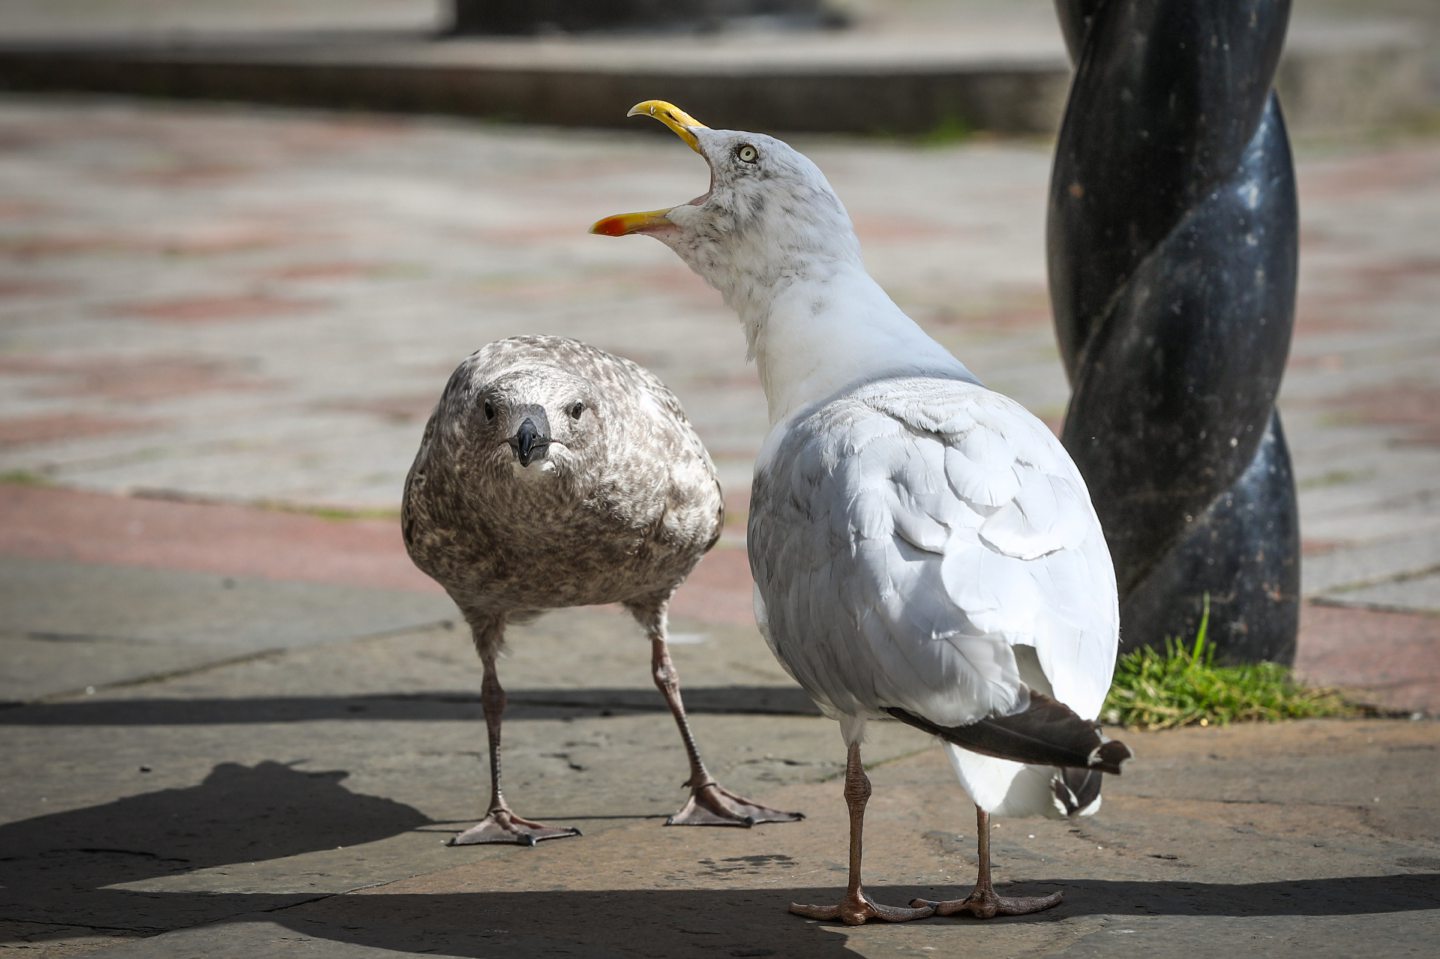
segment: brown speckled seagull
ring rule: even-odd
[[[452,840],[453,844],[534,842],[580,834],[575,828],[550,826],[516,816],[500,791],[501,723],[506,699],[496,671],[507,625],[557,607],[620,603],[640,622],[651,642],[653,678],[677,722],[689,760],[691,798],[666,824],[739,826],[804,818],[749,801],[722,788],[709,776],[690,730],[666,642],[668,602],[676,589],[719,536],[724,509],[715,468],[673,393],[638,364],[571,339],[548,336],[520,336],[491,343],[466,359],[453,373],[429,422],[406,482],[402,514],[403,537],[413,562],[448,591],[469,624],[483,667],[482,701],[488,733],[492,791],[487,816]]]

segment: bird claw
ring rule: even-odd
[[[1021,915],[1039,912],[1057,905],[1064,898],[1061,890],[1044,897],[1000,897],[989,891],[983,892],[976,890],[964,899],[937,901],[918,898],[911,901],[911,907],[929,907],[935,915],[946,916],[967,913],[978,919],[988,919],[997,916]]]
[[[666,825],[747,827],[766,822],[790,822],[802,820],[805,814],[797,812],[785,812],[750,801],[727,790],[716,783],[710,782],[693,788],[691,796],[684,807],[666,820]]]
[[[935,910],[929,906],[917,906],[912,902],[911,907],[897,907],[876,903],[861,891],[856,891],[837,904],[830,906],[817,906],[792,903],[789,908],[790,912],[807,918],[826,921],[838,919],[848,925],[859,925],[873,919],[889,922],[901,922],[925,918],[934,914]]]
[[[576,827],[555,827],[518,817],[507,809],[493,809],[480,822],[452,838],[448,844],[452,846],[479,844],[512,844],[533,846],[540,841],[582,835]]]

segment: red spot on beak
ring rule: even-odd
[[[591,233],[615,237],[626,235],[628,231],[625,218],[621,216],[611,216],[597,222],[591,229]]]

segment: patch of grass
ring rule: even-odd
[[[946,146],[969,141],[976,135],[973,127],[961,116],[954,114],[947,114],[932,128],[918,138],[920,143],[926,146]]]
[[[1324,488],[1351,483],[1360,480],[1371,478],[1374,474],[1374,470],[1354,470],[1339,469],[1329,471],[1321,475],[1297,481],[1297,489],[1307,490]]]
[[[351,508],[308,505],[277,501],[265,501],[257,505],[265,509],[315,517],[321,519],[339,522],[355,520],[398,520],[400,515],[399,507]]]
[[[22,486],[29,487],[49,487],[54,485],[54,481],[48,475],[23,469],[0,472],[0,485]]]
[[[1358,716],[1364,711],[1347,701],[1337,690],[1307,687],[1295,680],[1289,668],[1276,663],[1264,663],[1229,666],[1214,664],[1215,648],[1207,641],[1209,603],[1206,595],[1201,621],[1193,644],[1185,644],[1175,638],[1167,638],[1165,652],[1145,647],[1126,654],[1118,661],[1114,681],[1101,714],[1107,723],[1142,729],[1165,729],[1192,725],[1207,726],[1249,721],[1274,721],[1300,718]]]

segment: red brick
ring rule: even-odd
[[[62,413],[0,418],[0,448],[51,443],[77,438],[135,431],[156,427],[160,422],[152,419],[66,412]]]
[[[0,199],[0,219],[16,219],[31,218],[50,213],[52,209],[49,205],[35,200],[9,197]]]
[[[180,298],[160,301],[125,304],[115,309],[118,314],[174,323],[201,323],[261,319],[313,312],[325,305],[318,301],[277,297],[262,294],[240,295]]]
[[[432,412],[439,397],[438,390],[415,394],[400,394],[332,401],[316,404],[316,408],[335,411],[363,413],[394,423],[424,422]]]
[[[1362,198],[1374,194],[1392,195],[1407,189],[1418,190],[1440,181],[1440,164],[1433,152],[1422,148],[1413,150],[1397,149],[1342,160],[1311,168],[1302,167],[1298,172],[1298,188],[1303,200],[1332,200],[1338,198]]]
[[[337,280],[372,277],[396,268],[397,264],[388,264],[381,262],[343,261],[323,261],[317,262],[293,264],[267,271],[260,275],[268,279],[299,281],[314,280]]]
[[[302,235],[292,229],[281,230],[273,227],[240,224],[225,226],[210,226],[176,232],[153,238],[151,245],[154,252],[174,256],[206,256],[274,249],[297,245],[300,241],[314,238],[312,234]]]
[[[20,486],[0,486],[0,553],[11,556],[155,568],[189,570],[230,575],[430,592],[440,589],[410,563],[401,539],[398,520],[380,519],[333,520],[308,515],[242,506],[169,501]]]
[[[1426,443],[1440,443],[1440,388],[1418,383],[1399,382],[1357,391],[1325,399],[1324,405],[1344,412],[1346,416],[1360,422],[1407,427],[1411,427],[1408,438],[1413,442]]]
[[[1042,288],[1005,291],[988,300],[966,303],[957,306],[943,305],[921,313],[919,318],[924,326],[951,327],[973,332],[1011,332],[1028,329],[1051,329],[1053,318],[1048,292]]]
[[[26,391],[31,395],[49,397],[102,398],[118,401],[145,401],[221,391],[252,390],[270,385],[264,381],[232,372],[227,364],[217,360],[182,356],[157,356],[128,359],[100,358],[74,358],[41,355],[0,357],[0,374],[44,376],[41,383]]]
[[[897,242],[926,241],[955,236],[955,227],[938,224],[932,221],[895,215],[869,215],[861,214],[854,217],[855,230],[862,243],[874,243],[881,244]]]
[[[0,283],[0,298],[26,297],[57,294],[67,289],[63,284],[53,281],[17,279],[2,279]]]
[[[1440,714],[1440,617],[1425,614],[1390,612],[1308,603],[1302,609],[1296,672],[1310,682],[1359,690],[1362,699],[1386,708]]]
[[[749,625],[754,623],[752,579],[745,549],[719,545],[707,554],[675,595],[671,608],[672,616],[728,625]]]
[[[233,180],[253,172],[251,168],[232,163],[190,160],[177,162],[163,169],[133,170],[112,178],[119,183],[172,188],[200,187],[213,185]]]

